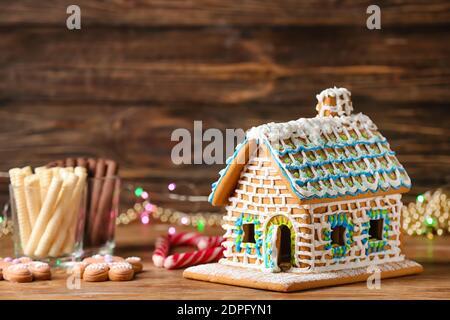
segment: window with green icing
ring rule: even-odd
[[[255,234],[255,225],[252,223],[245,223],[242,225],[243,231],[243,238],[242,242],[245,243],[256,243]]]

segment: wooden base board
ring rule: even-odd
[[[374,269],[370,270],[366,267],[347,270],[317,273],[296,273],[292,272],[270,273],[247,268],[225,265],[216,263],[191,267],[185,270],[183,274],[185,278],[191,279],[258,289],[283,292],[287,292],[300,291],[315,288],[339,285],[366,281],[369,276],[373,276]],[[420,273],[424,270],[421,265],[411,260],[405,260],[400,262],[392,262],[381,264],[376,266],[380,272],[381,279],[397,277]]]

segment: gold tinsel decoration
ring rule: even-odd
[[[412,202],[402,208],[403,230],[409,235],[425,235],[427,238],[432,239],[436,236],[440,236],[450,233],[449,214],[450,200],[446,192],[442,189],[438,189],[433,192],[429,191],[418,196],[415,203]]]

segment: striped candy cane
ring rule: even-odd
[[[177,269],[206,263],[215,262],[222,258],[224,249],[223,247],[216,247],[212,248],[208,248],[208,249],[191,252],[183,253],[177,253],[166,258],[164,262],[164,267],[167,269]]]
[[[152,258],[153,262],[156,267],[163,267],[164,265],[164,261],[168,255],[169,253],[170,245],[169,238],[167,237],[159,237],[156,239],[155,246],[155,250],[152,256]]]
[[[213,236],[207,237],[209,236],[203,236],[198,240],[196,245],[199,250],[203,250],[208,248],[219,247],[221,246],[221,244],[224,240],[222,236]]]
[[[218,261],[223,255],[223,249],[221,246],[223,239],[221,236],[206,236],[193,232],[187,233],[179,233],[157,238],[155,246],[155,250],[152,257],[154,265],[158,267],[164,267],[170,269],[182,268],[187,266],[211,262]],[[168,257],[171,246],[184,246],[182,245],[195,246],[200,250],[198,251],[176,254]]]

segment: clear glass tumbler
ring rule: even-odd
[[[79,188],[64,192],[62,191],[56,195],[51,196],[49,191],[46,195],[41,187],[18,186],[9,185],[11,209],[14,226],[14,247],[16,256],[28,256],[35,259],[58,263],[81,257],[85,218],[86,198],[86,186],[81,184]]]
[[[83,245],[84,255],[103,254],[112,254],[115,246],[115,234],[116,220],[119,209],[121,185],[121,179],[117,176],[97,178],[89,178],[87,185],[88,189],[87,194],[86,219]]]

